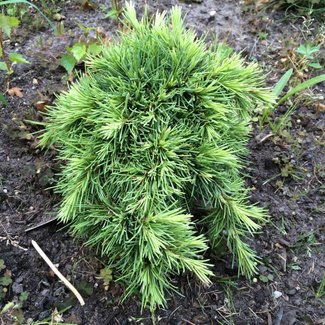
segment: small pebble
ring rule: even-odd
[[[299,306],[302,304],[302,298],[300,297],[296,297],[298,298],[295,298],[292,302],[294,305]]]
[[[50,315],[50,311],[48,310],[41,312],[38,317],[38,320],[43,320],[49,317]]]
[[[19,294],[23,292],[23,285],[19,283],[15,282],[14,282],[12,286],[12,290],[15,294]]]
[[[283,294],[282,293],[278,291],[274,291],[273,293],[273,297],[276,299],[280,298]]]
[[[287,294],[291,296],[296,294],[296,289],[292,289],[288,291]]]

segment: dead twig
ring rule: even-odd
[[[57,217],[52,217],[51,219],[44,221],[36,225],[26,229],[25,231],[26,233],[37,229],[41,227],[45,226],[57,220]]]
[[[269,138],[275,135],[273,133],[269,133],[271,134],[268,134],[262,138],[259,142],[259,144],[260,144]]]
[[[54,265],[47,256],[44,252],[34,240],[31,240],[32,244],[36,250],[43,259],[48,265],[51,269],[59,278],[65,285],[66,287],[70,289],[73,294],[75,295],[79,302],[80,302],[81,306],[85,305],[84,299],[82,297],[75,287],[70,283]]]
[[[3,224],[0,221],[0,224],[2,227],[6,235],[6,237],[4,237],[0,236],[0,241],[6,241],[7,245],[9,245],[9,244],[24,251],[27,251],[28,249],[23,247],[19,245],[19,243],[16,239],[16,237],[12,237],[8,232]]]

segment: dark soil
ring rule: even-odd
[[[22,309],[25,319],[41,320],[50,316],[55,306],[59,311],[71,306],[63,315],[64,322],[89,325],[140,323],[149,324],[154,322],[148,311],[141,311],[137,296],[120,303],[123,287],[113,282],[106,291],[98,275],[103,266],[95,252],[74,241],[62,226],[53,221],[41,227],[26,232],[29,228],[56,217],[56,204],[60,198],[47,189],[52,185],[59,167],[53,151],[41,152],[37,147],[37,138],[30,135],[38,128],[25,120],[42,120],[34,104],[42,99],[52,103],[55,93],[67,88],[66,73],[57,60],[67,47],[77,40],[82,33],[77,23],[98,27],[109,37],[117,31],[117,24],[111,19],[103,19],[109,8],[109,1],[97,1],[95,10],[83,10],[77,1],[67,1],[60,14],[66,16],[64,36],[54,36],[53,31],[45,28],[33,32],[29,21],[18,29],[9,46],[28,58],[30,65],[17,65],[8,85],[6,75],[0,74],[2,93],[14,86],[23,90],[23,98],[7,96],[8,106],[2,106],[0,114],[0,259],[4,260],[13,280],[6,295],[0,302],[0,310],[9,301],[15,301],[22,291],[30,293]],[[325,117],[324,112],[317,112],[314,106],[301,102],[287,127],[281,134],[262,140],[269,130],[255,127],[250,144],[251,152],[250,178],[247,182],[253,189],[252,200],[270,209],[271,221],[252,242],[261,257],[259,272],[252,281],[236,277],[237,270],[231,267],[231,256],[209,254],[215,266],[214,286],[207,288],[202,287],[189,275],[174,279],[181,295],[171,294],[168,299],[168,306],[156,312],[156,323],[164,324],[323,324],[325,320],[325,301],[314,297],[325,270],[325,188],[324,184],[325,174]],[[208,33],[207,42],[217,36],[249,59],[258,61],[268,74],[267,78],[269,85],[273,85],[285,71],[284,61],[285,43],[289,49],[303,43],[301,32],[302,19],[290,20],[280,12],[258,13],[236,0],[212,0],[179,2],[175,0],[148,1],[150,11],[166,9],[178,3],[187,14],[186,21],[201,34]],[[31,240],[35,240],[68,279],[72,281],[86,300],[86,305],[81,307],[67,289],[50,270],[31,245]],[[0,317],[0,324],[14,324],[12,318],[7,314]],[[267,33],[267,39],[262,41],[259,32]],[[319,86],[316,93],[324,93],[324,88]],[[314,23],[314,33],[320,23]],[[101,10],[102,6],[107,8],[106,13]]]

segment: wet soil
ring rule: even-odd
[[[54,221],[33,230],[29,229],[55,217],[59,198],[49,188],[53,183],[59,167],[53,151],[41,152],[37,147],[37,138],[31,135],[38,128],[27,121],[42,119],[34,104],[39,100],[54,101],[54,94],[67,88],[66,73],[57,61],[67,46],[72,44],[83,34],[78,24],[100,28],[108,37],[114,37],[118,25],[111,19],[103,19],[110,6],[108,1],[97,1],[95,10],[83,10],[77,1],[67,1],[60,13],[66,17],[64,36],[55,36],[51,30],[44,28],[36,32],[31,30],[27,22],[16,33],[9,46],[29,59],[31,65],[17,65],[9,83],[6,76],[0,73],[1,92],[11,87],[22,88],[23,98],[7,96],[8,106],[2,105],[0,113],[0,258],[4,261],[13,281],[0,304],[0,309],[9,301],[16,300],[22,292],[28,292],[29,296],[22,309],[25,319],[41,320],[50,316],[54,308],[61,310],[71,306],[63,315],[64,322],[88,325],[141,323],[152,324],[153,319],[148,311],[141,311],[137,296],[120,303],[123,287],[113,282],[106,288],[98,277],[104,261],[100,261],[95,251],[85,248],[82,242],[75,242],[63,227]],[[324,185],[325,171],[324,141],[325,119],[324,113],[302,103],[297,108],[287,129],[279,136],[270,137],[260,142],[270,132],[255,125],[250,144],[251,154],[248,184],[252,189],[252,202],[259,202],[270,211],[271,220],[255,238],[252,243],[261,258],[259,273],[253,281],[236,277],[237,271],[231,267],[231,256],[207,253],[215,265],[214,284],[208,288],[201,287],[190,275],[173,279],[181,295],[171,294],[168,298],[168,306],[156,312],[156,324],[323,324],[325,320],[325,301],[314,297],[325,270],[325,189]],[[250,60],[257,60],[266,71],[268,85],[274,85],[285,69],[282,61],[285,42],[292,47],[302,41],[301,29],[302,19],[287,20],[281,12],[256,13],[254,9],[236,0],[218,0],[188,1],[165,0],[147,2],[151,11],[167,9],[176,4],[183,6],[188,25],[197,30],[198,34],[208,34],[207,41],[216,38],[227,43]],[[54,275],[32,247],[31,240],[35,240],[68,279],[72,281],[87,301],[82,308],[67,289]],[[0,315],[0,324],[13,324],[12,317]],[[324,87],[317,86],[316,93],[324,93]],[[261,32],[266,33],[268,38],[261,40]],[[141,9],[142,1],[136,5]]]

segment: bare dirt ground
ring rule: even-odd
[[[40,100],[53,101],[55,93],[67,88],[66,73],[58,63],[58,57],[83,33],[78,24],[100,28],[109,37],[115,37],[117,26],[114,20],[104,17],[110,7],[109,1],[91,1],[96,5],[88,11],[76,1],[66,1],[59,13],[65,17],[65,34],[56,37],[50,29],[33,30],[31,21],[24,23],[11,39],[10,47],[26,56],[32,64],[15,66],[15,73],[8,80],[4,73],[0,74],[0,90],[4,92],[11,87],[20,87],[24,97],[7,96],[8,106],[2,105],[0,112],[0,257],[4,262],[12,280],[0,302],[0,311],[7,302],[16,300],[23,291],[29,294],[21,309],[26,323],[28,318],[38,321],[50,317],[54,308],[60,311],[71,306],[62,316],[66,323],[92,325],[113,324],[150,324],[154,322],[148,310],[141,312],[137,296],[120,303],[123,287],[113,282],[105,289],[99,273],[103,266],[95,252],[84,247],[81,242],[75,242],[63,227],[54,222],[30,231],[25,230],[54,217],[59,198],[46,188],[52,185],[59,167],[53,151],[42,152],[36,147],[37,139],[30,134],[38,129],[25,120],[41,120],[40,114],[34,104]],[[251,161],[247,185],[253,188],[252,202],[259,202],[270,211],[271,221],[253,241],[262,261],[255,280],[237,279],[237,269],[231,268],[231,256],[208,253],[215,266],[215,275],[213,287],[202,288],[193,277],[187,276],[174,279],[181,295],[174,294],[168,297],[168,306],[155,314],[157,324],[325,324],[325,301],[315,296],[325,269],[325,186],[325,160],[324,149],[325,113],[317,110],[314,105],[301,102],[283,132],[260,143],[261,139],[268,134],[268,129],[255,126],[250,143]],[[216,38],[227,43],[250,60],[257,60],[266,71],[268,84],[273,86],[287,68],[285,58],[290,51],[304,42],[303,18],[286,18],[284,12],[256,12],[253,6],[248,6],[236,0],[216,0],[188,1],[165,0],[147,2],[151,11],[168,9],[177,3],[183,7],[187,24],[200,34],[207,34],[207,42]],[[81,307],[68,290],[50,271],[31,245],[31,240],[36,240],[65,276],[70,279],[86,299],[86,305]],[[0,316],[0,324],[14,324],[9,314]],[[322,23],[313,21],[311,33],[316,33]],[[324,95],[324,84],[314,91]],[[141,8],[143,2],[137,1],[137,6]],[[286,107],[281,107],[278,114],[284,111]]]

